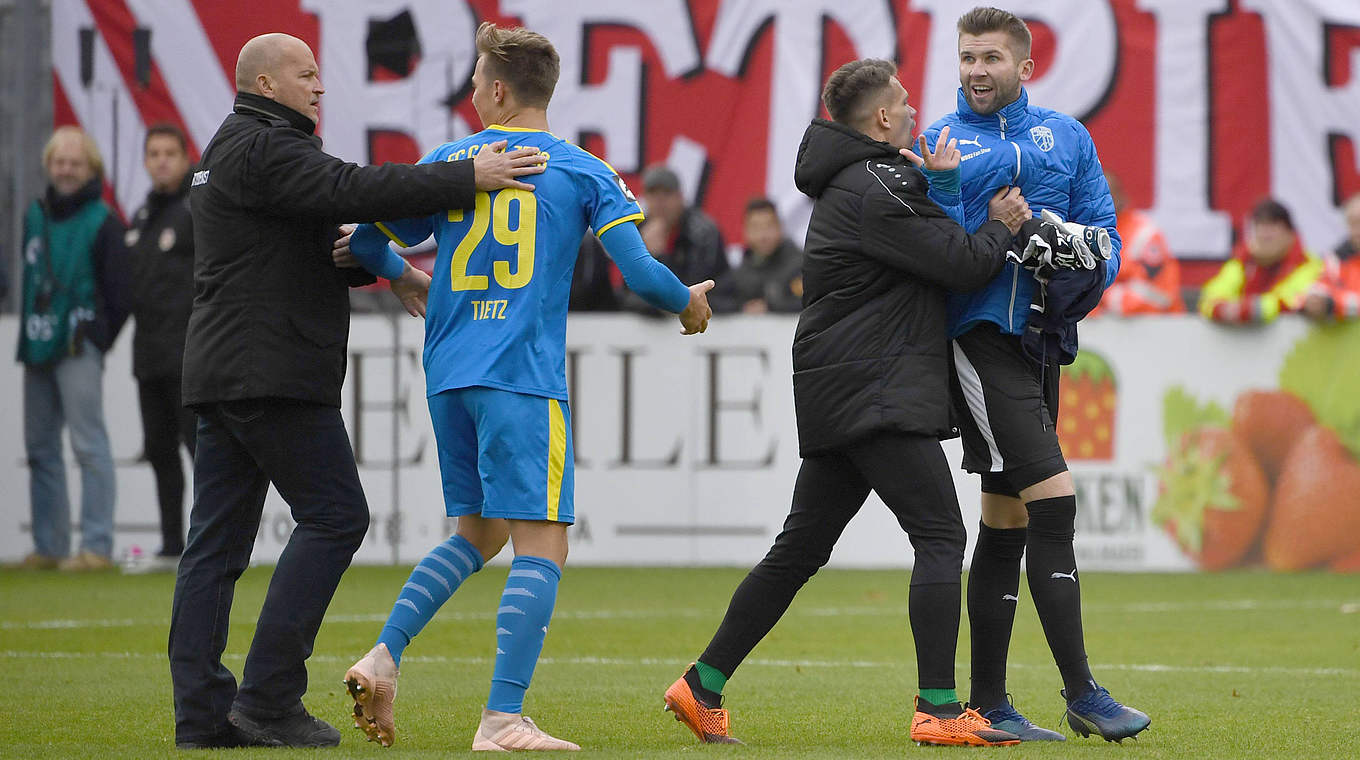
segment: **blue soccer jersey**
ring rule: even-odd
[[[627,185],[608,164],[581,148],[546,131],[494,126],[468,137],[438,147],[419,162],[466,160],[491,143],[508,138],[510,149],[535,146],[549,156],[544,173],[521,178],[536,187],[534,192],[512,189],[476,193],[475,209],[361,226],[351,246],[370,245],[376,228],[399,245],[411,247],[433,234],[439,246],[427,303],[424,367],[429,396],[451,389],[481,386],[565,400],[565,329],[572,273],[583,235],[589,227],[599,236],[616,225],[642,220],[643,215]]]

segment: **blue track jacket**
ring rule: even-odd
[[[962,206],[942,205],[953,217],[957,208],[963,208],[963,218],[955,217],[971,234],[988,220],[988,201],[1001,186],[1018,185],[1037,219],[1041,209],[1051,209],[1065,220],[1108,228],[1112,243],[1112,259],[1106,263],[1104,288],[1108,288],[1117,276],[1122,245],[1115,224],[1115,211],[1093,141],[1085,127],[1077,119],[1053,110],[1029,105],[1027,92],[1022,88],[1019,98],[996,113],[984,116],[971,111],[960,87],[957,96],[957,110],[932,124],[925,134],[932,150],[941,129],[948,125],[961,153]],[[983,320],[998,324],[1004,333],[1020,335],[1025,331],[1029,309],[1037,284],[1029,271],[1009,261],[1000,274],[980,291],[951,295],[948,302],[950,337],[956,337]]]

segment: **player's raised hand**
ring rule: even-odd
[[[515,177],[542,173],[546,168],[547,156],[536,147],[522,147],[506,153],[507,140],[501,140],[487,146],[478,152],[473,159],[476,189],[480,191],[489,191],[504,188],[512,188],[533,191],[535,186],[519,181]]]
[[[690,296],[690,303],[679,316],[683,328],[682,335],[690,335],[704,332],[712,315],[712,311],[708,303],[707,294],[714,286],[715,282],[711,279],[689,286]]]
[[[957,140],[949,138],[950,126],[945,126],[941,131],[936,141],[936,149],[933,153],[929,148],[924,134],[918,136],[916,153],[908,148],[903,148],[898,151],[916,167],[937,171],[947,171],[957,168],[961,162],[961,153],[957,147]]]
[[[405,269],[398,279],[390,281],[390,286],[393,294],[397,296],[410,316],[424,318],[426,313],[426,305],[431,278],[427,273],[407,262]]]
[[[339,268],[359,268],[360,264],[349,248],[349,243],[357,225],[353,224],[345,224],[340,226],[341,237],[337,238],[333,245],[332,256],[333,265]]]

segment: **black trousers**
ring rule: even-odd
[[[721,625],[700,660],[730,676],[787,609],[799,589],[827,562],[848,521],[860,510],[871,489],[879,495],[907,534],[915,552],[909,607],[921,688],[952,688],[955,652],[960,616],[960,577],[966,536],[949,467],[938,441],[932,437],[883,433],[832,455],[804,458],[798,474],[790,512],[773,546],[737,589]]]
[[[176,741],[201,741],[219,737],[226,730],[228,711],[233,707],[258,718],[284,717],[302,711],[301,697],[307,688],[306,659],[310,656],[317,631],[339,581],[368,530],[369,515],[348,436],[338,408],[275,400],[246,400],[201,407],[194,472],[194,498],[187,545],[178,569],[168,647],[176,717]],[[271,482],[289,506],[296,525],[273,573],[238,689],[233,674],[222,665],[235,582],[247,567],[259,525],[267,488]]]
[[[139,399],[144,438],[144,453],[154,472],[159,503],[162,540],[160,553],[164,555],[180,555],[184,547],[183,507],[185,482],[179,450],[182,443],[192,458],[195,450],[197,414],[181,405],[181,378],[176,376],[138,379]]]

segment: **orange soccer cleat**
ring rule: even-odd
[[[697,698],[682,675],[664,693],[665,710],[673,712],[677,721],[683,722],[703,743],[717,743],[742,744],[729,734],[729,718],[727,709],[708,707]]]
[[[922,711],[922,707],[932,706],[917,696],[915,710],[910,731],[911,740],[921,744],[956,746],[1008,746],[1020,743],[1020,737],[1010,733],[991,728],[990,722],[973,709],[966,709],[954,717],[942,717]]]

